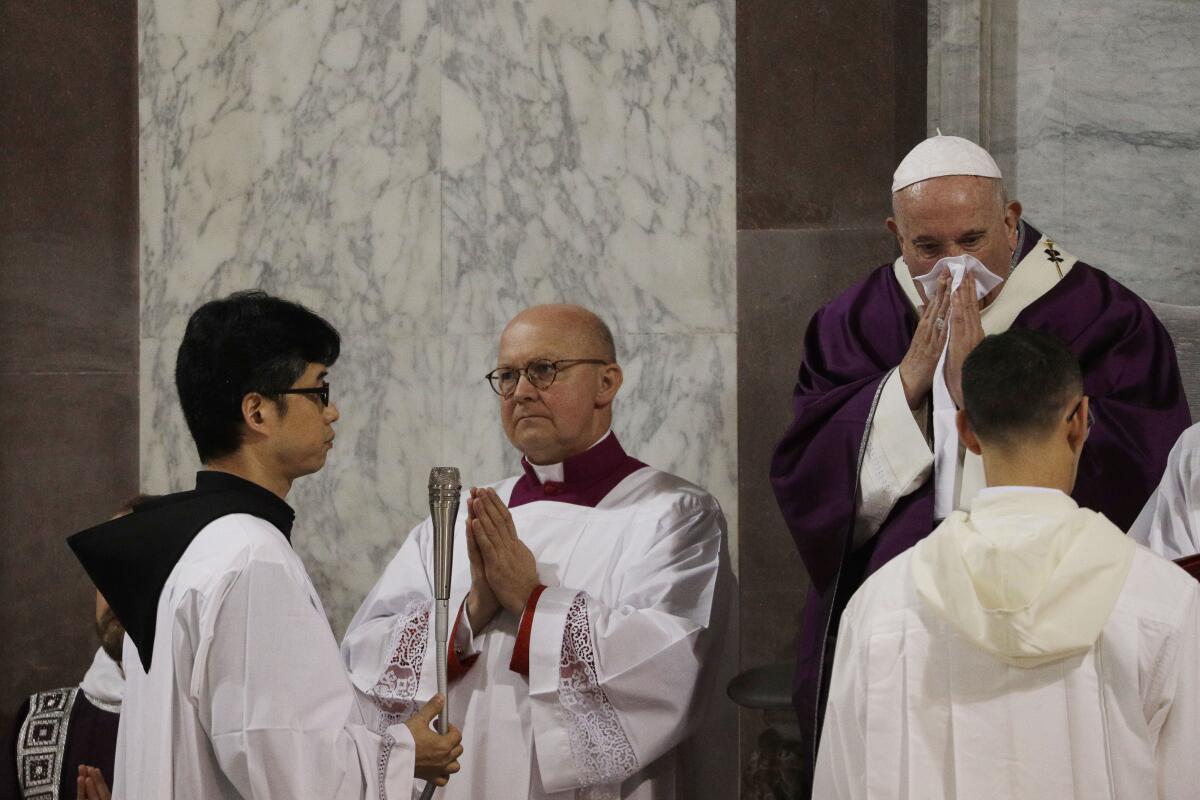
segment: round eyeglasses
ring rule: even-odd
[[[604,365],[610,363],[606,360],[591,358],[583,359],[565,359],[553,361],[546,359],[536,359],[529,362],[524,368],[510,367],[498,367],[485,376],[494,392],[504,398],[511,397],[516,391],[520,378],[523,374],[536,389],[546,389],[552,385],[560,371],[579,364],[595,364]]]

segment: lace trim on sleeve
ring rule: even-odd
[[[569,745],[581,783],[592,788],[576,794],[582,797],[606,796],[597,784],[615,784],[638,771],[639,763],[616,712],[599,683],[594,648],[585,595],[581,593],[575,597],[567,615],[562,644],[559,682],[560,720],[568,735]]]
[[[388,800],[386,789],[386,776],[391,753],[396,741],[391,735],[385,733],[382,738],[382,746],[380,752],[378,763],[378,790],[379,800]]]
[[[369,694],[380,711],[376,732],[383,733],[392,725],[407,721],[417,710],[415,699],[418,690],[422,668],[429,637],[429,622],[432,603],[429,599],[414,594],[407,602],[403,612],[396,619],[388,649],[389,653],[387,664],[380,678]]]

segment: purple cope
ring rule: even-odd
[[[815,313],[804,337],[803,357],[793,395],[793,421],[775,450],[770,477],[777,500],[812,582],[801,625],[793,686],[793,703],[800,720],[805,757],[814,762],[838,621],[847,601],[867,576],[929,534],[934,528],[932,478],[897,502],[875,536],[858,550],[850,552],[863,437],[882,381],[903,360],[918,321],[894,275],[892,264],[885,264]],[[1079,359],[1095,423],[1083,450],[1073,498],[1127,531],[1161,477],[1173,442],[1191,422],[1172,340],[1144,300],[1098,269],[1078,261],[1059,283],[1019,313],[1012,326],[1045,331],[1058,336]],[[1042,234],[1022,220],[1025,230],[1020,261],[1041,241]]]

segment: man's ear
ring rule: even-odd
[[[618,364],[614,363],[605,366],[600,375],[599,390],[596,397],[595,408],[605,408],[611,405],[616,395],[623,383],[623,372]]]
[[[1078,410],[1068,423],[1067,434],[1068,444],[1072,452],[1079,453],[1089,434],[1088,424],[1089,406],[1089,399],[1085,394],[1080,402]]]
[[[249,431],[258,434],[268,434],[278,416],[278,410],[274,403],[270,402],[262,395],[256,392],[250,392],[243,396],[241,407],[243,422]]]
[[[1009,202],[1005,209],[1005,220],[1006,232],[1008,236],[1010,249],[1015,249],[1019,236],[1019,222],[1023,208],[1019,201],[1014,200]]]
[[[976,455],[981,455],[981,448],[979,440],[971,425],[965,409],[960,409],[956,414],[956,425],[960,440],[966,449]]]
[[[898,243],[902,243],[902,238],[900,234],[899,229],[894,217],[888,217],[885,224],[888,229],[896,238]]]

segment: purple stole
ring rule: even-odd
[[[932,479],[897,502],[875,537],[856,552],[850,551],[863,438],[883,379],[902,361],[918,321],[888,263],[815,313],[805,333],[803,359],[793,397],[793,421],[775,451],[771,468],[772,484],[782,512],[812,580],[799,637],[793,699],[800,721],[806,756],[814,760],[838,621],[847,600],[867,576],[929,534],[933,527]],[[1059,337],[1079,359],[1096,422],[1081,457],[1073,498],[1082,506],[1098,510],[1123,529],[1128,529],[1161,477],[1171,446],[1191,421],[1171,339],[1145,302],[1100,270],[1078,261],[1061,281],[1019,314],[1012,326],[1046,331]],[[1042,240],[1039,231],[1025,223],[1023,258]]]

